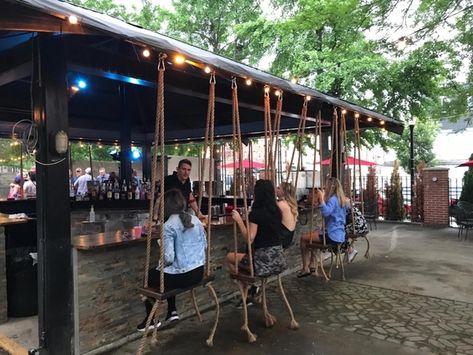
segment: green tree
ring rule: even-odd
[[[421,121],[417,123],[414,128],[414,162],[416,163],[422,161],[429,167],[436,165],[435,155],[432,151],[436,133],[438,130],[438,122],[431,120],[433,121]],[[399,135],[396,140],[395,137],[390,137],[391,140],[390,145],[396,149],[397,153],[397,158],[400,162],[400,166],[406,171],[409,171],[410,153],[410,134],[409,129],[407,126],[399,140]],[[435,135],[431,133],[435,131]]]
[[[387,205],[386,218],[390,220],[404,220],[404,203],[402,191],[402,185],[399,173],[399,162],[395,161],[394,167],[393,171],[391,175],[390,183],[387,187],[386,191]]]
[[[461,201],[467,201],[473,203],[473,167],[469,167],[467,171],[464,173],[463,182],[463,186],[460,198]],[[470,157],[470,160],[473,160],[473,153]]]

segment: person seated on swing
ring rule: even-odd
[[[298,207],[297,202],[295,196],[295,190],[292,184],[287,182],[283,182],[277,187],[276,192],[278,200],[277,204],[281,211],[282,215],[282,230],[281,239],[282,245],[284,249],[289,247],[292,243],[298,217]]]
[[[283,271],[286,266],[281,244],[282,218],[282,213],[276,201],[274,185],[271,181],[261,179],[256,182],[254,190],[254,199],[249,217],[249,229],[248,231],[239,212],[235,210],[232,211],[232,218],[237,223],[245,243],[248,239],[254,250],[253,257],[253,261],[255,276],[264,277],[277,274]],[[245,273],[249,273],[249,259],[247,253],[229,252],[226,257],[226,261],[230,272],[236,274],[235,261],[239,264],[239,270]],[[252,297],[254,297],[257,291],[257,287],[251,287],[247,301],[248,306],[253,303]],[[272,262],[267,264],[268,260]]]
[[[195,214],[199,219],[204,217],[200,211],[195,198],[192,192],[190,177],[192,166],[191,161],[187,159],[183,159],[179,161],[179,162],[175,172],[172,174],[165,177],[164,182],[164,186],[165,192],[171,189],[176,189],[180,190],[186,200],[186,207],[191,207]]]
[[[324,218],[326,234],[325,237],[326,245],[336,247],[345,241],[345,231],[346,213],[348,206],[348,201],[345,196],[342,186],[339,180],[334,177],[329,177],[326,182],[325,190],[317,189],[314,204],[320,208],[321,213]],[[305,277],[311,274],[309,267],[310,261],[310,251],[307,246],[310,242],[319,244],[323,244],[323,236],[317,233],[302,234],[301,241],[302,265],[302,270],[298,273],[297,277]]]
[[[179,288],[186,288],[197,284],[202,281],[204,274],[204,267],[206,256],[207,241],[205,231],[203,225],[197,217],[186,212],[187,205],[186,200],[180,191],[176,189],[172,189],[164,193],[164,216],[165,220],[164,227],[164,284],[165,292]],[[179,320],[179,316],[177,312],[175,296],[167,298],[168,307],[165,321],[170,322]],[[148,275],[148,286],[152,288],[159,289],[160,285],[160,271],[159,266],[150,270]],[[152,301],[148,299],[145,301],[146,317],[137,327],[137,331],[145,331],[146,321],[148,316],[152,309],[153,305]],[[155,320],[151,324],[151,329],[161,326],[161,322]]]

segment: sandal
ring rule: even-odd
[[[297,275],[297,278],[301,278],[306,277],[311,275],[311,273],[309,272],[301,272],[303,271],[299,272]]]

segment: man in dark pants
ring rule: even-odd
[[[190,178],[189,178],[192,168],[192,164],[190,160],[186,159],[179,160],[179,162],[175,172],[171,175],[166,176],[164,182],[164,190],[167,191],[171,189],[179,189],[187,200],[187,204],[193,209],[197,217],[201,218],[203,216],[199,209],[195,198],[192,192]]]

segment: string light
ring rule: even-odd
[[[384,119],[383,121],[382,119],[380,122],[380,125],[384,125],[385,123]]]
[[[183,64],[186,60],[184,56],[179,54],[175,56],[174,61],[175,63],[181,65],[179,64]]]
[[[370,122],[372,122],[372,117],[367,117],[367,121]]]
[[[360,114],[359,113],[355,113],[354,117],[357,118],[361,117],[360,116]]]
[[[209,74],[211,72],[211,68],[209,66],[205,66],[204,71],[205,73]]]
[[[306,95],[308,96],[305,96],[306,101],[310,101],[311,100],[311,96],[310,95]]]
[[[246,85],[250,86],[251,84],[252,86],[252,80],[249,78],[248,77],[245,81]]]
[[[342,109],[341,113],[344,114],[348,113],[347,112],[347,110],[346,109]]]
[[[264,92],[267,93],[271,92],[270,91],[270,90],[269,86],[265,86],[264,88]]]
[[[275,93],[275,95],[279,97],[281,93],[280,90],[276,90]]]
[[[147,58],[150,57],[151,53],[149,50],[150,49],[145,49],[142,51],[142,55]]]
[[[70,24],[74,25],[78,24],[78,18],[74,15],[72,15],[68,17],[68,20]]]

